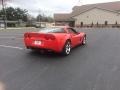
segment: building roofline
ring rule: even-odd
[[[83,5],[79,6],[78,4],[78,6],[74,6],[72,9],[72,10],[76,7],[87,6],[91,5],[89,6],[93,5],[97,5],[104,4],[115,3],[120,2],[120,1],[113,1],[115,2],[112,1],[110,2],[106,2],[100,3],[88,4]]]
[[[118,14],[120,14],[119,12],[117,12],[110,10],[101,8],[95,7],[88,9],[80,13],[73,16],[71,17],[74,17],[86,12],[96,8],[97,9],[98,9],[111,12]]]

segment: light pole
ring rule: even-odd
[[[7,24],[6,19],[7,21],[6,15],[6,11],[4,3],[4,0],[2,0],[2,3],[3,15],[4,27],[5,30],[7,28]]]

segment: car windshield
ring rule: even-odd
[[[62,28],[45,28],[43,29],[42,29],[38,32],[43,33],[65,33],[65,30]]]

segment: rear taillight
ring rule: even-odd
[[[25,38],[30,38],[30,34],[26,33],[24,35]]]
[[[45,39],[48,40],[55,40],[55,36],[51,34],[47,34],[46,36],[45,34]]]

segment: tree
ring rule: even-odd
[[[2,15],[5,27],[4,25],[5,30],[7,26],[6,19],[6,13],[5,6],[7,1],[10,1],[8,0],[0,0],[1,6],[2,4],[3,15]]]
[[[16,8],[15,11],[17,12],[15,12],[17,20],[18,19],[22,19],[23,21],[27,21],[27,19],[28,11],[25,9]]]
[[[36,21],[41,22],[54,22],[54,21],[53,17],[49,16],[46,15],[45,11],[41,10],[39,10],[39,13],[36,18]]]
[[[55,20],[53,18],[49,16],[45,16],[43,13],[43,15],[39,14],[36,18],[37,21],[42,22],[53,22]]]
[[[37,21],[39,22],[43,21],[43,17],[40,13],[36,18]]]
[[[47,16],[48,22],[54,22],[54,21],[53,17],[48,16],[48,18]]]
[[[28,19],[26,25],[27,27],[31,26],[35,26],[36,18],[35,18],[32,16],[28,14]]]
[[[28,11],[24,9],[16,8],[11,7],[7,7],[6,10],[6,14],[7,20],[15,20],[13,21],[21,20],[26,22],[27,20],[27,16],[28,12],[27,14]],[[1,18],[4,14],[4,11],[2,9],[0,12],[0,16]]]

